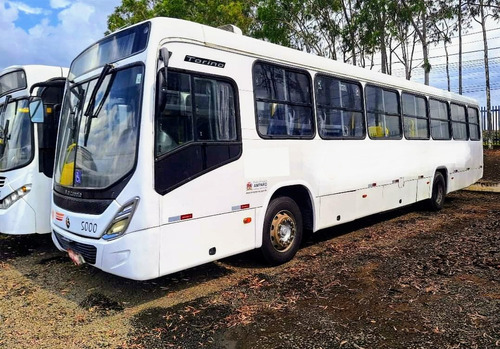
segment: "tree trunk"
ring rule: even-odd
[[[450,70],[449,72],[449,55],[447,45],[447,40],[445,39],[444,43],[444,47],[446,59],[446,67],[447,85],[448,91],[451,91]]]
[[[492,122],[491,107],[490,84],[489,66],[488,53],[488,47],[486,27],[486,20],[484,8],[484,4],[483,0],[480,0],[480,11],[482,32],[483,36],[484,52],[485,77],[486,87],[487,119],[488,139],[487,144],[488,142],[488,148],[492,150]]]
[[[382,73],[387,74],[388,72],[388,65],[387,52],[385,30],[385,11],[383,11],[382,16],[380,22],[382,25],[380,37],[380,45],[381,57]]]
[[[459,56],[458,71],[459,69],[458,75],[459,93],[461,96],[463,92],[462,71],[462,0],[459,0],[458,7],[458,23],[459,45]]]
[[[422,13],[422,42],[423,56],[424,64],[423,62],[424,76],[424,83],[425,85],[429,85],[430,81],[430,77],[429,79],[431,67],[429,60],[429,51],[427,39],[427,30],[426,15],[424,10]]]

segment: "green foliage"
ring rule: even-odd
[[[241,28],[243,32],[248,33],[253,20],[251,16],[252,6],[252,1],[206,0],[193,1],[185,0],[122,0],[122,4],[115,8],[115,12],[108,17],[108,33],[123,27],[131,25],[150,18],[161,16],[183,19],[213,26],[217,26],[225,24],[233,24]]]
[[[153,0],[122,0],[122,4],[120,6],[116,7],[114,13],[108,17],[108,33],[129,25],[137,23],[150,18],[154,17],[154,13],[153,8],[155,1]]]
[[[404,64],[407,78],[411,76],[414,49],[416,44],[420,44],[424,52],[423,63],[427,83],[431,67],[428,57],[429,49],[440,42],[448,43],[458,30],[457,17],[460,10],[462,29],[468,27],[471,19],[479,16],[479,10],[482,6],[486,7],[488,16],[498,21],[500,17],[500,0],[461,0],[461,8],[458,0],[247,0],[197,0],[122,0],[122,2],[108,18],[108,30],[112,31],[157,16],[163,16],[184,19],[216,27],[225,24],[233,24],[241,28],[245,34],[271,42],[358,65],[365,66],[367,56],[371,61],[374,54],[380,54],[383,72],[389,72],[393,56]]]

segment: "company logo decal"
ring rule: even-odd
[[[250,193],[256,193],[263,192],[267,191],[267,181],[265,180],[261,180],[263,181],[258,181],[248,182],[246,186],[246,190],[247,194]]]
[[[58,221],[63,221],[64,215],[64,214],[59,212],[55,212],[55,219]]]

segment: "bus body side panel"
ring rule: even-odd
[[[255,248],[255,201],[246,195],[246,183],[242,175],[243,171],[241,158],[231,163],[209,172],[187,183],[164,196],[161,201],[160,252],[160,274],[162,275]],[[244,223],[248,217],[250,222]]]
[[[253,249],[255,245],[254,235],[255,231],[255,209],[241,211],[175,223],[165,225],[160,228],[161,233],[160,250],[160,276],[226,257]],[[250,219],[251,223],[245,224],[244,219]]]
[[[31,185],[31,191],[14,203],[7,209],[0,209],[0,233],[11,234],[50,233],[50,205],[42,199],[46,198],[50,203],[50,179],[41,174],[37,170],[37,162],[36,158],[27,166],[16,170],[0,173],[0,177],[5,178],[5,184],[0,190],[0,200],[4,199],[15,191],[26,185]]]

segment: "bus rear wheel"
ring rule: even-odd
[[[438,211],[442,209],[443,205],[444,205],[446,192],[445,181],[443,176],[440,172],[436,172],[433,182],[432,193],[431,199],[429,201],[429,205],[430,209],[434,211]]]
[[[302,215],[298,206],[294,200],[288,197],[278,197],[271,201],[267,210],[264,221],[263,236],[261,251],[264,258],[269,264],[277,265],[285,263],[291,260],[295,255],[298,250],[301,243],[303,232]]]

